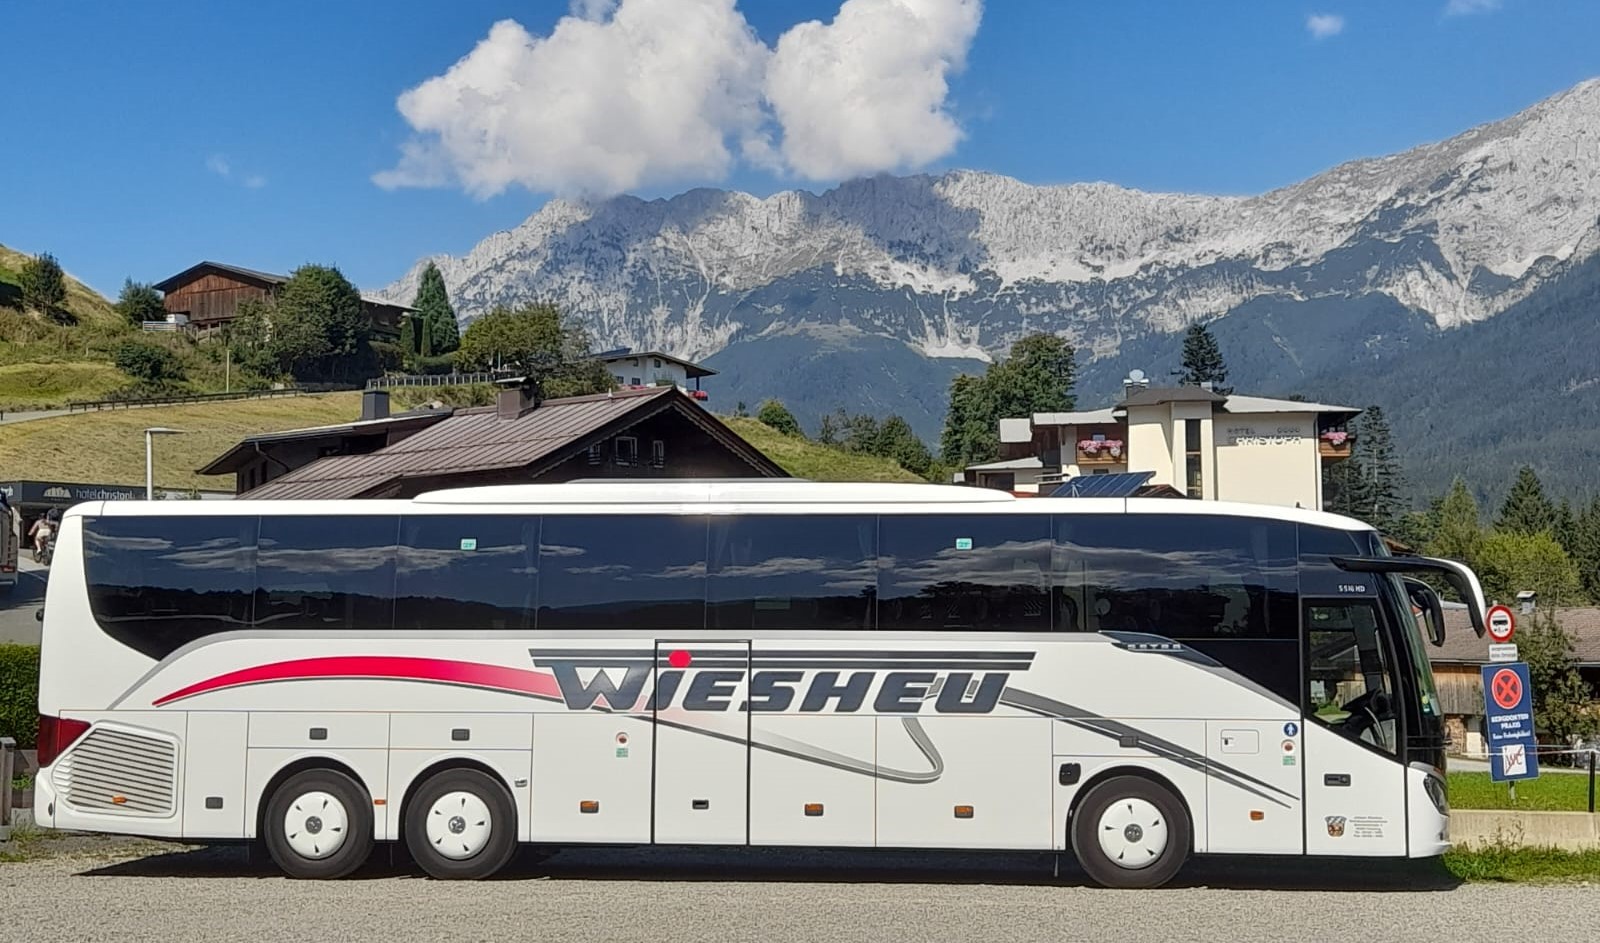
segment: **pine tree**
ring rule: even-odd
[[[906,470],[925,478],[933,466],[933,458],[925,443],[918,438],[907,421],[899,415],[890,415],[879,425],[876,438],[879,454],[894,461]]]
[[[1539,479],[1531,467],[1525,465],[1519,470],[1518,475],[1501,509],[1494,525],[1500,530],[1529,535],[1554,530],[1556,516],[1554,507],[1546,496]]]
[[[1180,370],[1172,372],[1178,377],[1179,386],[1197,386],[1205,382],[1212,382],[1214,391],[1222,395],[1229,395],[1233,390],[1224,386],[1228,373],[1220,348],[1206,325],[1202,323],[1194,323],[1188,330],[1185,336]]]
[[[816,441],[826,445],[833,445],[837,443],[843,433],[848,417],[842,408],[836,410],[832,413],[823,415],[819,423]]]
[[[405,357],[408,361],[420,352],[418,341],[418,332],[417,327],[418,317],[415,312],[409,312],[402,315],[399,345]]]
[[[1578,570],[1581,587],[1588,599],[1594,602],[1600,602],[1600,497],[1596,497],[1578,516],[1573,531],[1573,545],[1569,550]]]
[[[1329,467],[1326,473],[1326,487],[1330,494],[1327,504],[1330,512],[1359,519],[1364,519],[1370,505],[1367,496],[1368,482],[1360,456],[1354,455]]]
[[[418,291],[412,305],[416,310],[415,315],[420,322],[417,329],[419,354],[426,357],[447,354],[459,348],[460,338],[455,312],[451,306],[442,276],[435,264],[430,261],[421,276]]]
[[[1554,507],[1552,522],[1552,535],[1569,556],[1573,556],[1576,543],[1576,529],[1577,519],[1569,499],[1563,498],[1560,504]]]
[[[1432,538],[1426,548],[1430,556],[1448,558],[1475,565],[1480,555],[1484,537],[1478,505],[1462,478],[1456,477],[1448,494],[1438,503]]]
[[[1361,513],[1355,515],[1384,531],[1391,529],[1405,509],[1400,495],[1405,482],[1396,457],[1391,431],[1380,407],[1373,405],[1366,410],[1359,421],[1353,458],[1359,461],[1357,472],[1363,480],[1358,492]]]

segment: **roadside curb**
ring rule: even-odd
[[[1450,813],[1451,840],[1454,845],[1464,850],[1492,847],[1531,848],[1553,848],[1565,851],[1583,851],[1600,849],[1600,815],[1583,812],[1552,812],[1452,809]]]

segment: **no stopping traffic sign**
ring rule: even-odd
[[[1497,605],[1490,608],[1486,615],[1487,631],[1490,637],[1497,643],[1506,643],[1513,637],[1515,621],[1511,609],[1503,605]]]

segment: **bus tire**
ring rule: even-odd
[[[407,802],[404,827],[406,845],[414,861],[433,878],[451,880],[477,880],[493,876],[509,862],[517,850],[517,812],[511,796],[497,779],[475,768],[445,769],[428,778]]]
[[[1161,886],[1173,878],[1187,860],[1191,847],[1192,828],[1185,807],[1168,788],[1143,776],[1117,775],[1093,786],[1075,809],[1071,830],[1071,845],[1078,862],[1093,882],[1108,888],[1143,888]]]
[[[265,844],[272,859],[288,877],[302,879],[332,879],[346,876],[367,861],[373,848],[373,804],[365,789],[348,775],[333,769],[306,769],[289,777],[276,789],[269,800],[263,824]]]

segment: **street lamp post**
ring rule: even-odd
[[[144,430],[145,440],[146,474],[146,500],[153,500],[153,436],[161,434],[180,434],[182,430],[160,427],[152,427]]]

